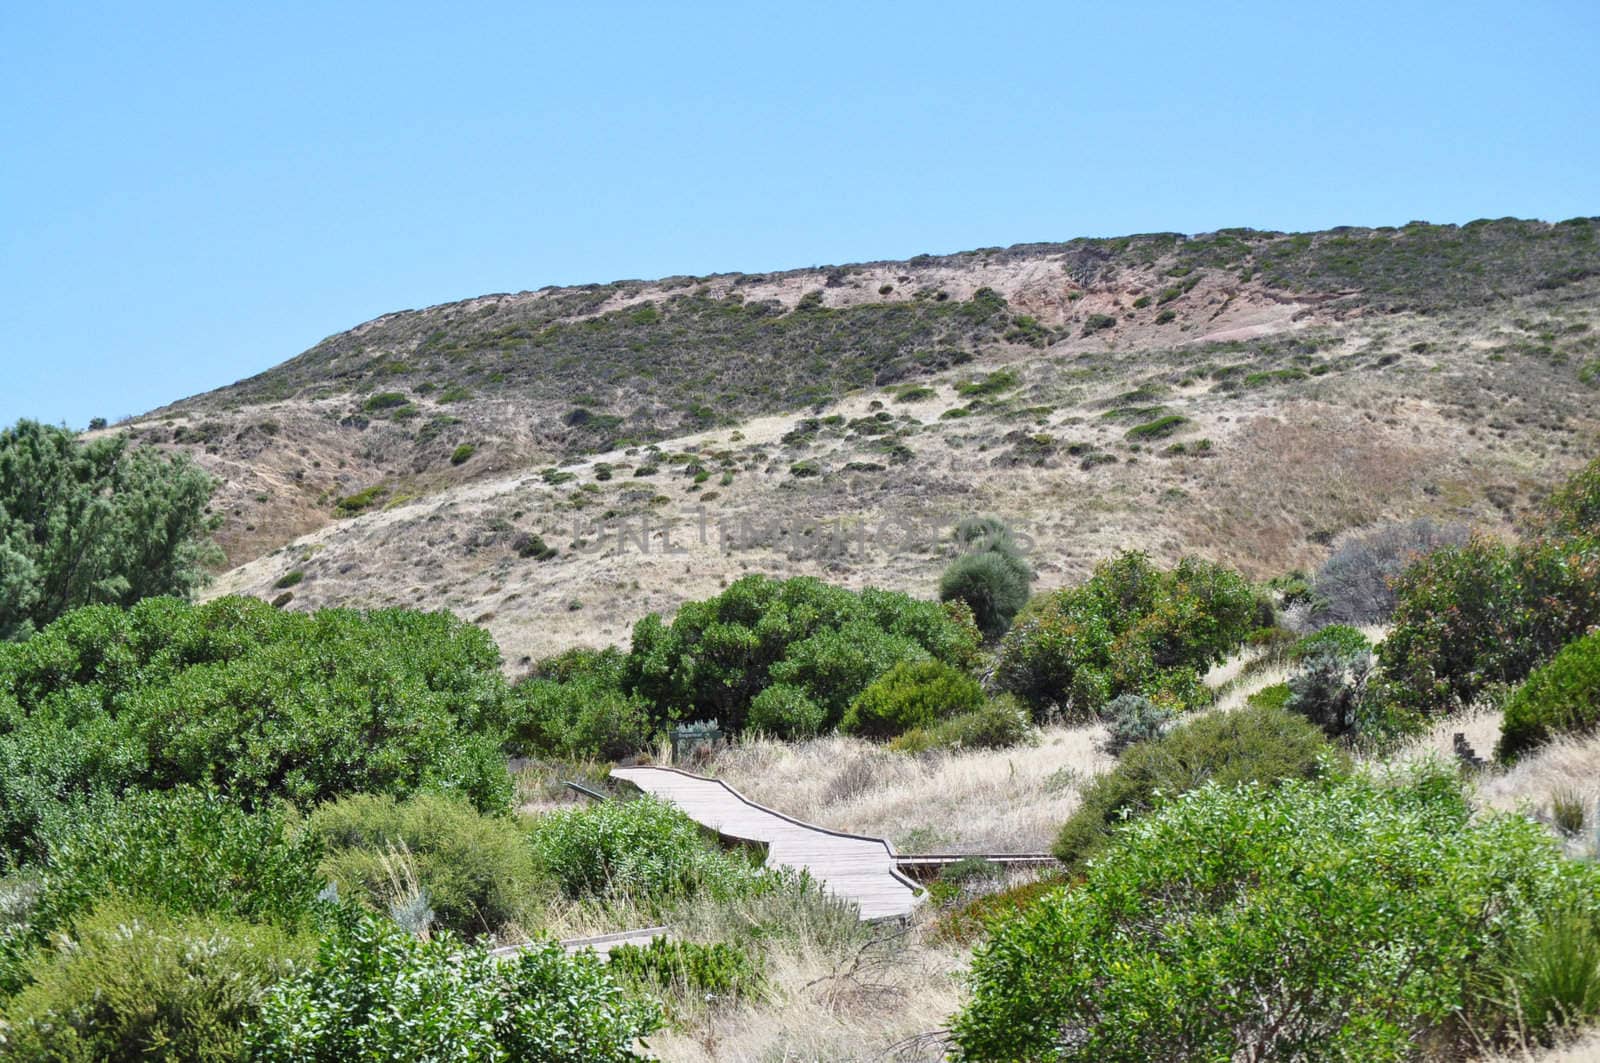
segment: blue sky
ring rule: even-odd
[[[490,292],[633,277],[807,266],[1086,235],[1246,226],[1284,229],[1600,214],[1600,5],[1588,2],[1257,4],[1204,3],[868,4],[172,4],[4,4],[0,29],[0,424],[25,416],[73,425],[137,412],[250,375],[378,313]]]

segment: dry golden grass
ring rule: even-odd
[[[1115,763],[1102,749],[1107,734],[1101,725],[1044,728],[1037,745],[1009,749],[930,753],[921,755],[894,753],[864,740],[834,735],[801,743],[786,743],[760,737],[742,740],[717,755],[706,768],[756,802],[818,825],[888,839],[904,852],[1026,852],[1047,850],[1065,818],[1078,806],[1080,785]]]

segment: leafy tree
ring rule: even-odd
[[[670,710],[690,719],[715,719],[731,731],[744,728],[753,700],[774,683],[790,686],[821,710],[820,729],[836,725],[853,699],[876,678],[900,660],[932,658],[965,670],[975,664],[979,635],[966,606],[919,601],[899,593],[869,588],[856,593],[808,577],[780,580],[754,574],[739,579],[717,597],[684,605],[670,625],[653,613],[635,625],[624,683],[663,713]]]
[[[0,432],[0,638],[22,638],[73,608],[100,603],[127,605],[158,594],[186,597],[207,578],[204,567],[221,556],[208,534],[217,524],[206,512],[215,482],[184,456],[166,456],[150,448],[129,449],[122,435],[84,442],[67,430],[25,420]]]
[[[1206,701],[1199,674],[1237,646],[1255,623],[1259,605],[1250,584],[1231,569],[1186,557],[1171,572],[1158,569],[1145,554],[1129,551],[1100,564],[1084,585],[1036,598],[1020,616],[1001,644],[997,673],[1000,684],[1029,703],[1037,715],[1055,708],[1075,713],[1098,712],[1113,696],[1136,693],[1180,711]]]

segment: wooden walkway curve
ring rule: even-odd
[[[869,921],[909,916],[922,899],[923,891],[899,871],[893,847],[883,839],[847,834],[799,821],[746,799],[724,782],[668,767],[645,766],[613,768],[612,777],[632,784],[644,792],[675,804],[693,819],[729,840],[764,845],[767,865],[805,870],[829,894],[857,905],[861,919]]]

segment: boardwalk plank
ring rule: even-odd
[[[676,804],[693,819],[729,839],[765,845],[767,865],[807,871],[829,894],[856,904],[863,921],[907,917],[922,899],[923,891],[897,870],[895,851],[886,840],[842,833],[799,821],[750,801],[720,780],[701,777],[677,769],[649,766],[612,769],[612,776],[637,786],[640,790]]]

